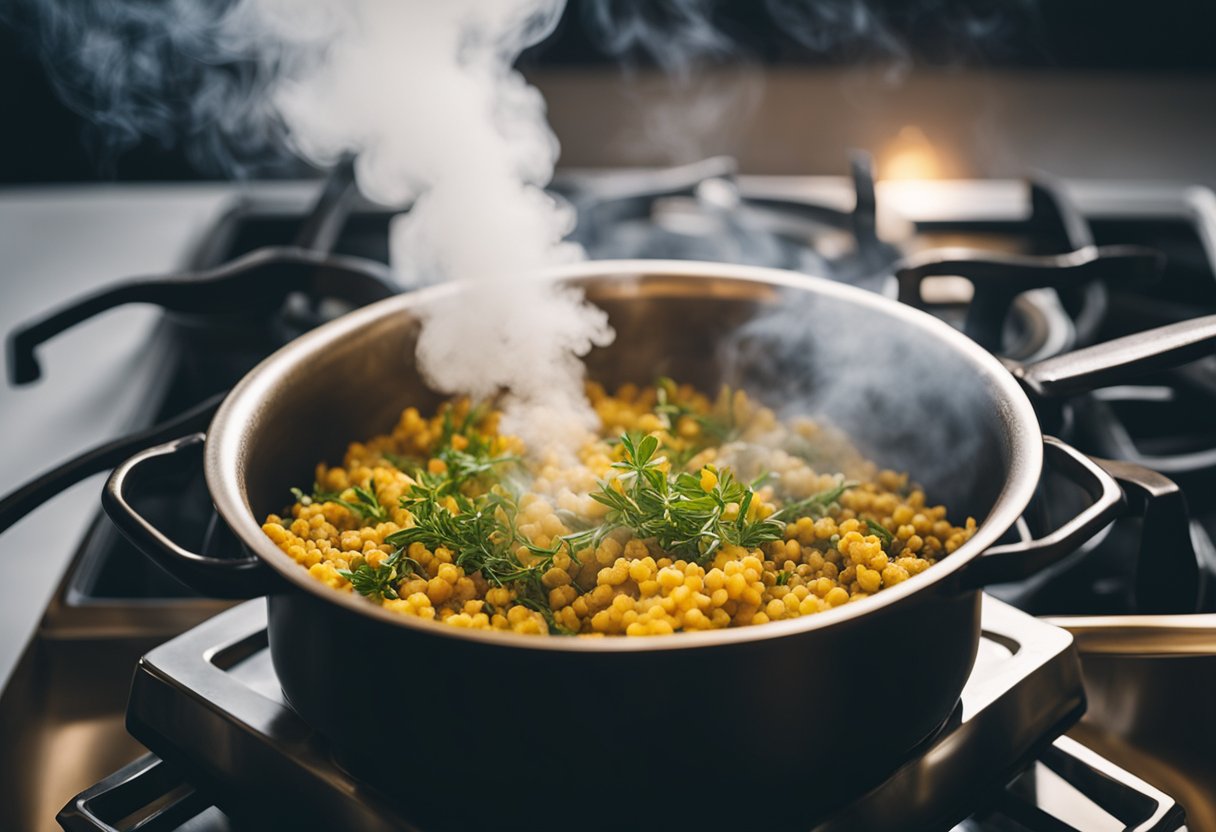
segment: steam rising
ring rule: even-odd
[[[318,56],[280,77],[269,93],[298,153],[323,165],[345,152],[357,152],[356,171],[362,192],[384,204],[413,204],[409,214],[393,226],[393,261],[407,284],[427,283],[440,279],[467,281],[463,293],[435,306],[424,323],[417,350],[419,365],[430,384],[442,392],[484,398],[506,391],[507,429],[520,434],[534,447],[567,446],[595,422],[583,398],[581,355],[612,340],[606,317],[571,290],[560,291],[534,278],[544,267],[581,257],[580,249],[562,241],[575,219],[567,207],[542,191],[553,171],[559,148],[546,123],[543,99],[512,67],[520,51],[548,35],[561,15],[563,0],[459,0],[402,2],[330,0],[312,4],[303,16],[297,0],[247,0],[234,9],[236,28],[294,46],[293,53]]]
[[[251,50],[252,33],[239,33],[230,15],[217,13],[217,5],[183,0],[138,3],[131,0],[12,0],[0,10],[0,21],[15,24],[40,53],[50,82],[65,105],[89,118],[99,166],[111,170],[116,157],[146,140],[163,147],[182,146],[191,162],[201,170],[239,176],[291,169],[283,129],[264,93],[285,60],[303,58],[286,54],[280,45],[266,42]]]
[[[445,393],[485,398],[506,392],[507,427],[534,446],[571,444],[594,420],[583,398],[581,355],[613,338],[604,315],[572,291],[559,291],[532,278],[544,267],[582,257],[581,249],[562,240],[575,221],[570,209],[545,193],[559,151],[540,94],[511,67],[521,51],[549,35],[562,14],[565,0],[241,0],[213,5],[194,0],[77,2],[47,0],[36,5],[40,36],[53,76],[66,101],[95,118],[118,151],[150,136],[172,145],[184,126],[190,145],[243,171],[235,162],[286,147],[315,165],[329,166],[345,153],[355,153],[358,186],[371,200],[412,209],[392,230],[393,263],[407,286],[444,280],[466,281],[465,292],[435,307],[424,324],[417,351],[418,364],[432,386]]]
[[[930,62],[940,64],[1001,55],[1012,33],[1033,29],[1037,21],[1037,0],[917,0],[897,3],[872,0],[759,0],[750,4],[738,3],[735,14],[744,9],[743,20],[766,15],[781,39],[793,42],[805,53],[842,58],[851,64],[880,65],[890,80],[898,80],[912,67],[913,51],[907,36],[915,31],[919,40],[931,43]],[[648,59],[670,76],[684,79],[709,65],[748,58],[747,50],[727,33],[731,6],[714,0],[586,0],[581,5],[586,26],[601,49],[629,63],[639,56]]]
[[[728,59],[736,57],[738,52],[733,41],[714,25],[712,19],[712,3],[707,0],[667,0],[661,3],[650,0],[592,0],[583,5],[584,18],[593,36],[603,50],[622,59],[636,52],[641,52],[648,56],[667,74],[685,79],[710,59]]]
[[[742,47],[715,24],[713,0],[585,0],[579,4],[584,26],[595,45],[620,63],[628,76],[633,76],[639,62],[650,61],[661,70],[661,77],[648,79],[646,87],[629,90],[632,102],[641,115],[642,134],[640,147],[626,146],[620,149],[626,157],[642,148],[648,153],[657,152],[675,164],[689,163],[708,156],[734,153],[765,88],[761,70]]]
[[[958,354],[896,321],[863,308],[826,297],[787,293],[773,311],[761,314],[730,334],[720,348],[718,359],[725,382],[757,392],[783,419],[811,415],[841,430],[866,456],[887,467],[910,472],[916,481],[925,485],[933,500],[947,503],[956,510],[983,517],[1000,483],[982,476],[1003,464],[996,455],[1000,439],[995,433],[991,393],[975,382],[975,373]]]
[[[894,31],[890,24],[870,3],[863,0],[766,0],[767,9],[780,29],[813,53],[824,53],[842,47],[858,51],[872,60],[877,59],[885,65],[885,75],[890,80],[900,79],[910,67],[910,56],[906,45]]]

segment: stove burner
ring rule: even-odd
[[[1040,175],[1030,180],[1029,186],[1031,213],[1029,224],[1039,231],[1047,242],[1042,253],[1092,250],[1096,245],[1092,229],[1072,199],[1068,197],[1062,185],[1053,178]],[[1098,330],[1105,317],[1109,303],[1108,285],[1101,278],[1081,285],[1057,286],[1056,290],[1073,320],[1076,346],[1084,346],[1096,342]]]
[[[577,190],[570,196],[580,219],[572,238],[583,245],[592,259],[638,258],[691,259],[731,262],[792,269],[861,285],[881,279],[898,256],[898,251],[878,238],[873,164],[867,153],[855,152],[850,163],[855,204],[850,212],[803,200],[747,194],[739,188],[733,159],[718,157],[614,185]]]
[[[1180,384],[1122,385],[1096,391],[1077,407],[1077,417],[1101,454],[1133,462],[1173,476],[1216,472],[1216,429],[1204,415],[1214,403],[1206,397],[1197,396]]]
[[[1031,214],[1027,224],[1036,232],[1039,243],[1036,253],[1005,253],[976,249],[941,248],[923,251],[904,259],[896,267],[899,300],[941,314],[942,305],[926,297],[924,283],[931,278],[961,278],[971,286],[950,300],[956,311],[946,317],[960,318],[963,331],[987,349],[1020,360],[1037,360],[1092,341],[1106,312],[1108,287],[1143,288],[1159,280],[1165,257],[1154,249],[1131,245],[1096,246],[1089,225],[1056,181],[1042,177],[1029,181]],[[1074,311],[1071,317],[1060,302],[1063,296]]]
[[[329,757],[326,745],[283,701],[266,647],[265,606],[256,600],[227,611],[146,655],[137,672],[128,713],[129,730],[168,762],[143,758],[69,803],[59,817],[66,830],[106,830],[105,812],[118,804],[129,814],[146,805],[154,816],[172,815],[177,823],[207,809],[213,800],[238,823],[298,823],[307,828],[356,828],[368,830],[414,828],[408,821],[408,794],[402,804],[355,780]],[[1178,829],[1183,813],[1174,801],[1059,734],[1083,711],[1083,696],[1071,637],[989,597],[984,599],[980,654],[954,720],[882,784],[822,825],[821,830],[940,828],[975,812],[968,829],[1000,828],[996,816],[1023,817],[1043,810],[1031,795],[1001,792],[1001,786],[1036,757],[1072,785],[1139,829]],[[976,792],[976,782],[992,783],[992,793]]]
[[[878,292],[886,292],[892,272],[898,275],[899,298],[946,318],[989,349],[1020,361],[1041,359],[1093,341],[1107,309],[1109,285],[1139,287],[1155,281],[1161,269],[1161,254],[1140,246],[1096,246],[1087,221],[1056,181],[1042,176],[1028,182],[1031,212],[1024,225],[1034,242],[1029,251],[1007,253],[946,248],[906,252],[879,237],[876,187],[871,156],[856,151],[851,158],[852,210],[841,210],[825,204],[741,188],[732,160],[720,157],[607,186],[573,190],[570,196],[580,220],[573,236],[593,258],[664,258],[713,260],[784,268],[827,277]],[[961,277],[965,287],[937,300],[921,290],[924,282]]]

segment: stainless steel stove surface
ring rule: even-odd
[[[136,672],[126,724],[133,734],[169,762],[144,757],[71,802],[59,818],[67,830],[107,830],[118,822],[155,824],[162,829],[444,829],[442,818],[416,826],[410,816],[408,788],[393,797],[353,778],[328,753],[326,743],[296,715],[282,697],[266,644],[264,603],[253,600],[221,614],[146,655]],[[948,724],[894,774],[824,826],[823,830],[943,828],[970,814],[966,829],[1004,829],[1012,821],[1047,830],[1053,801],[1066,789],[1074,793],[1063,805],[1092,819],[1111,818],[1129,829],[1171,830],[1180,828],[1184,812],[1172,799],[1058,734],[1085,708],[1079,668],[1069,635],[991,598],[985,598],[980,653],[957,712]],[[1059,779],[1050,786],[1034,772],[1016,778],[1034,756]]]
[[[1216,712],[1198,703],[1216,688],[1216,435],[1209,417],[1216,390],[1212,358],[1080,397],[1052,417],[1071,442],[1095,455],[1142,462],[1175,478],[1147,485],[1140,509],[1035,581],[994,590],[1001,597],[1075,634],[1088,706],[1083,720],[1061,736],[1080,712],[1073,650],[1064,634],[986,598],[983,655],[956,722],[906,768],[836,822],[836,828],[880,828],[895,801],[905,829],[916,819],[933,828],[960,821],[967,829],[1169,829],[1185,809],[1189,828],[1216,830]],[[663,171],[568,171],[554,187],[580,211],[578,238],[593,256],[660,256],[761,262],[825,274],[928,308],[1008,359],[1040,358],[1166,322],[1216,312],[1216,196],[1204,189],[1180,186],[1032,181],[874,183],[865,155],[858,155],[848,177],[737,177],[728,159]],[[374,791],[345,777],[282,701],[258,640],[260,607],[249,604],[210,620],[227,603],[198,598],[144,558],[97,512],[0,701],[0,829],[54,829],[57,810],[87,789],[77,823],[90,812],[136,829],[136,810],[159,795],[171,806],[149,829],[223,829],[229,822],[210,801],[241,814],[240,790],[222,786],[239,770],[254,779],[281,777],[337,813]],[[185,256],[193,296],[148,280],[131,290],[171,309],[152,332],[137,435],[58,470],[15,500],[0,501],[1,529],[66,483],[109,466],[149,437],[204,425],[217,397],[268,351],[328,317],[394,290],[388,232],[396,213],[353,200],[338,177],[318,201],[308,186],[248,188]],[[199,551],[221,555],[232,545],[211,512],[192,512],[204,485],[198,477],[166,489],[146,510]],[[1148,609],[1137,591],[1137,573],[1161,540],[1196,557],[1198,580],[1167,597],[1171,609]],[[62,352],[50,351],[43,368],[32,362],[35,347],[62,327],[125,299],[118,294],[33,328],[14,367],[15,380],[61,373]],[[1025,529],[1046,528],[1071,496],[1048,480]],[[222,283],[234,274],[265,301],[251,306],[223,293]],[[144,655],[130,712],[134,740],[123,727],[131,671]],[[215,683],[203,698],[187,694],[200,673]],[[148,746],[173,762],[136,761]],[[256,730],[231,734],[233,714]],[[180,706],[194,709],[189,719],[164,720]],[[203,644],[230,646],[202,662]],[[202,626],[159,650],[156,645],[206,620]],[[156,701],[177,703],[166,712],[144,706]]]

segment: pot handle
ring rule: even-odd
[[[179,415],[145,429],[96,446],[56,466],[0,499],[0,534],[23,519],[47,501],[85,478],[112,468],[138,450],[180,435],[185,431],[198,430],[206,427],[225,396],[227,391],[214,396]]]
[[[992,547],[973,561],[963,573],[962,580],[967,588],[977,588],[989,585],[1021,580],[1063,558],[1114,520],[1121,512],[1124,499],[1123,492],[1114,477],[1093,460],[1055,437],[1044,436],[1044,452],[1052,468],[1068,477],[1084,489],[1093,500],[1091,505],[1059,528],[1043,537]]]
[[[249,554],[239,558],[217,558],[191,552],[176,543],[135,509],[129,498],[146,476],[163,473],[180,463],[184,455],[201,453],[205,437],[204,433],[196,433],[143,450],[128,459],[113,471],[102,492],[102,507],[122,534],[141,551],[176,578],[200,593],[217,598],[253,598],[267,593],[272,585],[273,573],[256,556]]]
[[[1041,398],[1051,398],[1082,393],[1126,380],[1129,376],[1154,370],[1174,367],[1205,356],[1216,348],[1216,315],[1209,315],[1140,332],[1030,364],[1010,367],[1013,373],[1029,391]]]

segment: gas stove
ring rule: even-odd
[[[900,770],[831,822],[829,828],[1106,828],[1175,829],[1216,829],[1216,719],[1208,709],[1176,706],[1216,687],[1215,433],[1207,417],[1216,388],[1216,359],[1204,359],[1071,400],[1053,427],[1087,453],[1142,464],[1167,476],[1145,486],[1138,508],[1057,566],[1022,584],[998,587],[984,601],[985,646],[954,720]],[[729,158],[666,170],[564,171],[553,188],[581,217],[575,236],[592,257],[659,257],[733,261],[785,267],[832,277],[924,307],[1007,359],[1032,361],[1156,325],[1216,311],[1216,196],[1201,187],[1053,181],[875,182],[867,156],[857,153],[846,177],[757,177],[737,174]],[[410,812],[347,776],[281,699],[264,648],[262,608],[198,598],[127,544],[98,512],[0,699],[0,755],[13,777],[0,778],[0,827],[54,830],[57,810],[65,829],[132,828],[147,814],[156,829],[263,828],[241,784],[304,793],[334,828],[401,828]],[[15,384],[64,371],[42,342],[112,306],[147,301],[167,308],[147,338],[154,371],[143,378],[133,433],[71,460],[0,502],[3,528],[66,485],[110,466],[137,448],[204,427],[224,391],[264,355],[321,321],[395,291],[389,231],[398,213],[360,201],[341,167],[320,192],[305,184],[246,188],[198,235],[181,274],[135,281],[68,305],[23,328],[10,344],[10,375]],[[145,511],[195,550],[221,556],[234,545],[211,512],[197,512],[205,486],[199,475],[153,497]],[[1166,608],[1146,606],[1137,584],[1137,566],[1164,542],[1194,560],[1196,579],[1166,592]],[[1067,515],[1072,494],[1049,478],[1022,526],[1028,535]]]

